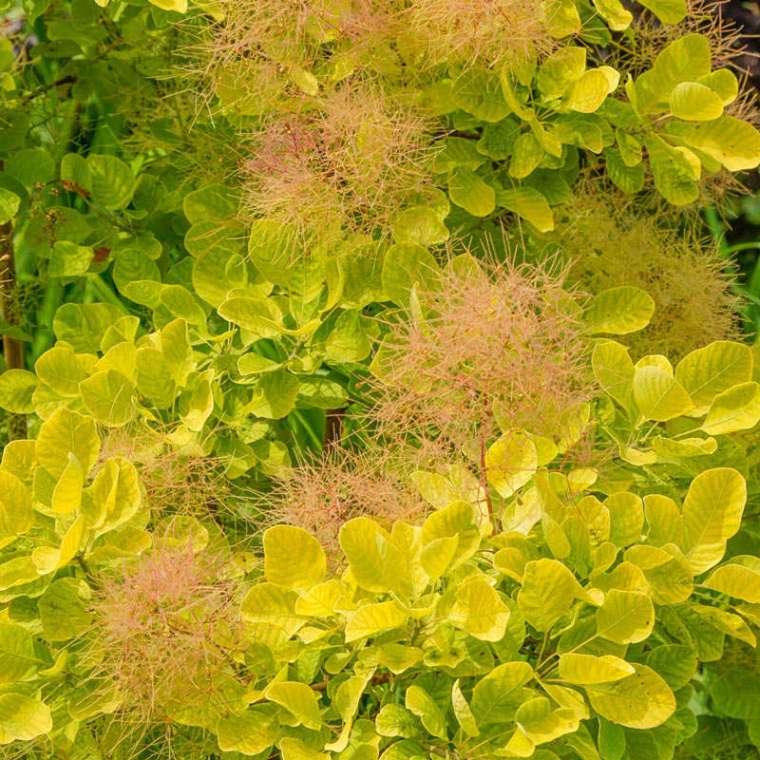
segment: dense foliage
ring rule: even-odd
[[[0,756],[9,758],[374,760],[517,757],[539,760],[656,760],[760,756],[760,523],[760,353],[757,342],[760,269],[730,256],[756,244],[725,241],[726,219],[755,208],[744,192],[760,162],[760,135],[753,93],[740,69],[740,31],[722,19],[723,5],[697,0],[203,0],[26,0],[20,5],[0,0],[0,406],[4,411],[0,473]]]

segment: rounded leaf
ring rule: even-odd
[[[326,572],[326,557],[322,547],[314,536],[299,527],[286,525],[277,525],[266,530],[263,537],[264,553],[264,570],[266,579],[272,583],[295,589],[308,589],[322,581]]]

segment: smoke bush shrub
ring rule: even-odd
[[[19,32],[0,40],[0,327],[4,342],[0,405],[13,416],[0,464],[0,751],[5,758],[377,760],[520,757],[548,760],[664,760],[697,756],[724,734],[749,758],[759,747],[756,643],[760,598],[757,522],[760,402],[757,348],[741,342],[730,277],[697,230],[704,204],[740,187],[741,173],[760,165],[753,101],[732,69],[737,33],[720,22],[720,5],[674,0],[622,4],[614,0],[261,0],[257,2],[58,0],[25,4]],[[19,286],[40,298],[17,299]]]

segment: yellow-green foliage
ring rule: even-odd
[[[565,209],[552,238],[562,259],[568,263],[568,281],[592,293],[616,286],[629,285],[644,289],[655,301],[655,311],[647,328],[629,338],[629,344],[636,355],[663,353],[677,358],[698,347],[714,340],[738,337],[738,300],[732,290],[732,276],[728,270],[730,262],[721,257],[715,244],[699,235],[688,222],[686,231],[676,228],[677,219],[639,210],[619,194],[591,186],[586,193],[580,193]]]

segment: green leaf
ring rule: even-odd
[[[3,685],[26,680],[38,670],[41,661],[35,656],[34,641],[30,633],[23,627],[17,624],[4,622],[0,624],[0,684]]]
[[[715,468],[699,473],[690,485],[683,503],[684,540],[690,564],[695,573],[703,572],[719,562],[725,551],[726,542],[739,530],[747,496],[747,489],[745,481],[741,474],[732,468]]]
[[[48,269],[49,275],[55,277],[76,277],[87,273],[94,256],[94,250],[89,246],[83,246],[67,241],[56,241],[53,246]]]
[[[37,379],[34,373],[21,369],[12,369],[0,374],[0,407],[13,414],[29,414],[34,411],[33,394],[37,386]]]
[[[111,155],[91,154],[87,159],[87,165],[89,172],[93,201],[107,209],[112,211],[125,208],[131,201],[135,188],[135,179],[128,165],[116,157]]]
[[[247,408],[250,413],[266,419],[282,419],[293,410],[300,386],[298,378],[287,370],[282,369],[261,375],[253,397]]]
[[[450,197],[453,203],[463,208],[474,216],[483,217],[493,212],[496,206],[495,190],[471,170],[463,168],[457,168],[450,174],[448,184]]]
[[[675,696],[665,681],[652,669],[643,665],[634,665],[636,672],[624,679],[608,684],[588,685],[585,689],[592,707],[603,717],[613,723],[636,729],[650,729],[662,725],[675,712],[676,706]]]
[[[548,232],[553,230],[555,225],[553,213],[545,196],[533,187],[522,186],[514,189],[500,190],[496,196],[498,205],[519,216],[529,222],[540,232]]]
[[[88,410],[98,422],[110,427],[119,427],[124,425],[132,419],[135,413],[134,398],[135,389],[131,382],[121,373],[112,369],[98,371],[80,383],[79,387],[83,402]]]
[[[496,723],[505,723],[514,720],[515,713],[520,704],[524,701],[526,689],[522,688],[534,677],[534,670],[527,662],[515,661],[498,665],[476,683],[474,688],[471,703],[474,716],[481,727]]]
[[[37,461],[53,478],[58,479],[68,464],[70,452],[80,463],[84,471],[88,472],[96,461],[100,450],[100,441],[94,421],[90,418],[63,407],[58,409],[41,425],[37,438],[35,450]]]
[[[671,113],[678,118],[690,121],[709,121],[719,118],[723,112],[723,101],[721,97],[708,87],[702,84],[694,82],[683,82],[675,86],[670,95],[670,105]]]
[[[82,591],[82,584],[73,578],[63,578],[53,581],[38,601],[38,607],[43,630],[46,640],[56,642],[65,641],[79,636],[89,630],[94,616],[88,611],[84,595]]]
[[[326,571],[326,559],[324,551],[315,537],[299,527],[286,525],[277,525],[266,530],[263,537],[264,555],[264,574],[269,582],[295,589],[308,589],[322,581]]]
[[[29,741],[51,731],[53,726],[50,708],[39,700],[20,693],[9,693],[0,694],[0,745],[8,744],[14,741]]]
[[[488,70],[469,67],[455,79],[451,94],[456,107],[472,115],[480,121],[491,123],[499,122],[509,114],[511,110],[505,101],[500,86],[498,75]]]
[[[408,247],[413,246],[429,246],[443,243],[449,238],[449,231],[439,213],[433,208],[426,206],[415,206],[404,210],[396,215],[391,223],[391,229],[395,242],[402,246]]]
[[[104,303],[89,303],[85,304],[71,303],[65,303],[57,309],[53,322],[53,329],[58,340],[68,342],[75,352],[98,352],[104,334],[117,320],[123,316],[123,311],[113,305]]]
[[[701,175],[701,167],[698,158],[690,151],[682,147],[672,147],[659,137],[652,134],[646,141],[655,186],[665,199],[677,206],[682,206],[694,202],[699,196],[699,188],[698,181]]]
[[[457,586],[453,604],[449,613],[449,622],[479,640],[495,642],[501,640],[505,634],[510,615],[509,609],[501,599],[499,595],[483,576],[472,576]]]
[[[5,224],[11,221],[15,216],[19,210],[21,198],[18,195],[5,188],[0,187],[0,224]]]
[[[453,684],[451,698],[452,706],[455,717],[462,731],[467,735],[471,737],[479,736],[480,731],[478,725],[471,708],[460,687],[458,678]]]
[[[648,325],[655,310],[654,300],[644,291],[638,288],[630,286],[622,286],[604,290],[596,295],[584,316],[588,331],[592,334],[604,333],[622,335],[640,330]]]
[[[531,480],[537,469],[538,463],[538,457],[535,443],[525,434],[518,431],[512,431],[504,434],[487,450],[485,460],[488,483],[504,498],[509,497]]]
[[[408,304],[410,291],[414,288],[426,290],[434,286],[440,270],[436,261],[427,249],[419,245],[392,245],[386,253],[383,262],[382,281],[383,289],[388,297],[397,304],[403,306]]]
[[[88,367],[79,361],[75,352],[67,344],[63,343],[50,349],[41,355],[37,360],[34,367],[37,377],[59,395],[64,397],[75,398],[80,395],[79,384],[89,376]]]
[[[597,635],[619,644],[637,643],[648,638],[653,629],[655,621],[655,611],[651,600],[647,595],[637,591],[612,589],[606,593],[602,606],[596,611],[596,619]]]
[[[731,669],[719,676],[713,683],[710,690],[710,695],[717,711],[729,717],[740,719],[755,719],[760,713],[760,682],[756,678],[748,677],[748,672],[743,669]]]
[[[528,132],[519,135],[513,143],[513,148],[509,166],[509,175],[517,179],[522,179],[530,175],[540,164],[545,154],[544,149],[532,133]]]
[[[379,711],[375,720],[375,729],[380,736],[387,737],[398,737],[411,738],[419,735],[418,722],[413,714],[400,705],[392,703],[383,706]]]
[[[568,45],[562,47],[547,58],[540,67],[537,74],[536,81],[538,87],[544,97],[549,100],[561,97],[573,82],[577,81],[583,74],[586,68],[586,48]]]
[[[428,692],[420,686],[413,684],[407,688],[405,698],[405,707],[418,717],[427,731],[434,736],[444,740],[448,739],[445,717],[438,705]]]
[[[678,24],[687,16],[688,9],[686,0],[639,0],[640,4],[651,11],[663,22],[667,24]]]
[[[593,0],[594,6],[602,17],[613,31],[624,31],[629,27],[633,19],[633,15],[625,8],[619,0]]]
[[[235,190],[226,185],[218,184],[210,184],[191,192],[184,197],[182,204],[183,211],[186,217],[191,224],[206,222],[223,222],[234,217],[237,213],[239,205],[239,199]]]

